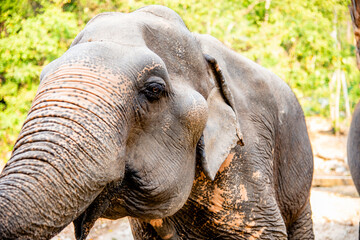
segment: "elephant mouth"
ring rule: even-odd
[[[196,146],[196,160],[202,162],[204,161],[206,157],[205,152],[204,136],[202,134]]]
[[[206,164],[207,166],[205,150],[204,136],[202,134],[196,146],[196,161],[201,164],[199,165],[204,167],[203,168],[204,172],[206,171]]]
[[[112,219],[116,219],[124,217],[128,215],[134,215],[134,217],[142,217],[135,213],[135,209],[129,208],[129,206],[125,208],[124,205],[133,205],[136,203],[130,204],[125,202],[132,201],[128,199],[126,201],[123,196],[125,192],[129,190],[126,186],[135,184],[133,181],[132,177],[134,173],[130,171],[129,173],[128,170],[122,182],[108,184],[102,192],[90,205],[78,218],[73,221],[75,228],[75,234],[77,239],[85,239],[84,236],[86,237],[92,227],[97,219],[101,217]],[[156,214],[159,210],[155,207],[148,207],[141,209],[142,215],[146,215],[147,219],[163,218],[162,213]],[[203,162],[205,158],[204,143],[203,137],[202,135],[197,144],[196,149],[196,161]],[[115,201],[111,201],[115,199]],[[134,212],[131,214],[129,213]]]
[[[111,209],[111,201],[115,196],[114,192],[116,188],[114,184],[108,184],[102,192],[90,205],[84,212],[73,221],[75,234],[77,240],[85,239],[94,225],[97,219],[103,217],[111,219],[116,219],[124,217],[127,215],[125,209],[121,210],[117,209],[116,216],[106,214],[109,209]]]

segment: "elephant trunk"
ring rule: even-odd
[[[0,177],[0,239],[47,239],[59,232],[81,214],[105,187],[110,182],[121,181],[124,175],[123,142],[125,131],[125,121],[120,122],[116,119],[124,119],[117,109],[122,107],[116,103],[108,90],[112,82],[103,83],[105,77],[86,68],[64,67],[42,81],[31,109],[22,129],[10,159]]]

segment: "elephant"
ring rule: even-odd
[[[309,198],[313,172],[313,157],[303,112],[297,98],[286,83],[268,70],[228,48],[214,37],[190,32],[179,15],[167,7],[154,5],[142,8],[130,13],[102,13],[91,19],[63,55],[46,66],[41,73],[39,87],[9,160],[0,176],[0,239],[48,239],[57,234],[70,223],[74,224],[76,239],[85,239],[98,218],[117,219],[128,216],[135,239],[314,239]]]
[[[355,108],[352,118],[347,141],[347,153],[348,163],[350,171],[353,181],[358,193],[360,194],[360,103],[358,103]]]

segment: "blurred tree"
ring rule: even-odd
[[[42,0],[34,1],[23,0],[19,1],[5,0],[0,5],[1,14],[0,23],[1,28],[0,39],[0,77],[1,81],[0,96],[0,159],[8,158],[10,152],[25,118],[34,96],[39,82],[39,75],[42,67],[58,57],[65,52],[72,40],[80,29],[77,23],[76,15],[70,12],[61,11],[64,1],[55,1],[51,3]]]
[[[360,1],[358,0],[351,0],[351,5],[349,5],[349,9],[353,26],[355,37],[356,42],[357,62],[358,69],[360,70]]]

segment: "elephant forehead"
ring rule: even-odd
[[[84,43],[71,47],[64,55],[47,66],[44,69],[42,73],[42,79],[48,78],[49,75],[57,74],[60,70],[63,72],[81,73],[86,71],[88,72],[87,76],[94,76],[98,77],[104,82],[110,81],[119,85],[125,86],[141,80],[145,79],[151,75],[156,75],[166,80],[168,75],[166,67],[164,63],[160,57],[146,47],[130,47],[108,42],[91,42],[89,43]]]
[[[189,68],[187,60],[197,61],[199,63],[204,62],[200,49],[200,45],[195,38],[187,28],[180,17],[168,17],[173,14],[167,14],[167,17],[164,17],[156,11],[151,12],[143,10],[144,11],[136,11],[132,13],[125,14],[119,13],[109,13],[98,15],[89,22],[81,33],[76,38],[72,44],[74,46],[81,43],[90,42],[112,42],[127,47],[146,47],[159,55],[162,59],[166,59],[164,63],[171,63],[178,66],[174,70],[179,70],[186,67]],[[169,61],[170,59],[175,61]]]
[[[89,22],[81,33],[77,36],[72,45],[75,45],[79,43],[94,41],[108,41],[129,46],[145,46],[146,44],[143,37],[144,30],[149,30],[149,26],[151,26],[151,30],[156,32],[160,31],[167,32],[171,29],[174,35],[179,29],[187,29],[179,16],[180,21],[175,21],[172,19],[162,17],[153,13],[151,14],[147,11],[136,11],[128,14],[120,13],[105,13],[97,15],[91,20]],[[173,36],[167,36],[170,38]]]
[[[133,46],[145,46],[145,43],[142,37],[142,34],[139,28],[139,20],[130,17],[126,14],[113,14],[111,15],[107,15],[93,21],[88,24],[75,40],[73,44],[96,41],[104,41],[117,43],[122,45]]]
[[[208,80],[207,66],[201,50],[200,44],[186,27],[182,20],[176,13],[169,9],[157,6],[154,6],[130,13],[107,13],[99,15],[92,19],[74,41],[71,48],[88,43],[102,43],[110,45],[117,45],[124,50],[119,52],[115,51],[106,51],[110,55],[116,54],[120,58],[125,51],[127,56],[132,55],[133,59],[143,59],[150,52],[161,60],[171,79],[175,79],[180,76],[182,80],[192,84],[194,89],[197,89],[203,96],[207,95],[208,87]],[[146,63],[147,67],[140,70],[138,74],[142,76],[148,69],[152,69],[157,66],[155,60],[155,64]],[[143,53],[136,51],[132,51],[135,49],[142,49]],[[135,52],[140,54],[135,55]]]

